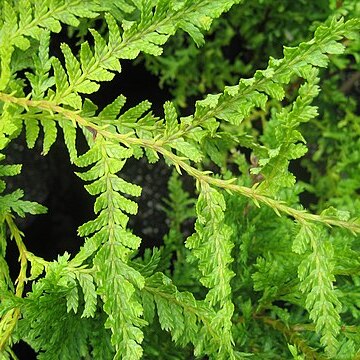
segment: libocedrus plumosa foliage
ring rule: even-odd
[[[322,76],[327,68],[344,70],[359,71],[359,8],[353,1],[329,2],[324,13],[315,13],[310,22],[288,23],[287,14],[298,14],[298,7],[286,6],[280,18],[290,42],[277,57],[261,32],[249,36],[247,27],[259,20],[261,6],[279,8],[279,2],[255,2],[251,5],[237,0],[162,0],[76,1],[1,0],[0,51],[0,148],[1,152],[0,181],[0,356],[5,359],[16,358],[13,343],[25,341],[37,352],[39,359],[186,359],[190,358],[241,359],[250,356],[255,359],[355,359],[359,354],[358,241],[360,232],[358,191],[359,117],[353,97],[348,108],[343,94],[351,91],[351,84],[342,89]],[[26,249],[26,236],[17,227],[17,216],[45,213],[43,205],[23,199],[23,190],[6,191],[6,177],[20,174],[21,165],[7,163],[6,148],[11,141],[23,134],[30,149],[41,140],[43,156],[47,154],[58,137],[58,130],[88,194],[94,197],[94,215],[77,230],[83,244],[77,255],[61,254],[49,262]],[[165,81],[177,73],[177,66],[204,49],[204,72],[197,61],[193,63],[196,74],[204,79],[195,90],[185,94],[184,78],[180,74],[174,100],[163,103],[163,115],[153,115],[150,102],[146,100],[129,109],[122,94],[101,110],[91,101],[89,95],[101,91],[101,82],[111,81],[121,69],[122,60],[134,60],[145,53],[152,70],[160,66]],[[162,158],[174,171],[169,181],[168,199],[164,202],[170,228],[160,249],[149,247],[141,257],[138,251],[142,240],[128,226],[129,217],[137,215],[141,185],[123,179],[122,170],[128,160],[143,158],[152,164]],[[244,31],[248,42],[264,44],[269,53],[252,47],[254,63],[247,66],[246,78],[234,79],[245,65],[242,61],[221,64],[222,53],[217,52],[213,59],[204,34],[209,30],[215,34],[222,25],[220,40],[216,36],[211,41],[226,44],[235,31]],[[50,55],[51,36],[65,28],[80,39],[75,49],[62,42],[59,56]],[[327,175],[324,180],[314,179],[308,184],[297,181],[290,165],[305,156],[304,163],[314,178],[320,173]],[[19,254],[19,276],[12,282],[6,259],[7,241],[15,241]],[[331,108],[332,98],[320,95],[323,87],[330,94],[340,94],[332,100],[346,114],[341,123],[332,123],[327,105]],[[317,168],[322,153],[334,149],[341,148],[342,162]],[[300,197],[305,188],[319,195],[319,201],[309,212],[301,204]],[[176,105],[185,105],[187,97],[200,94],[204,97],[196,102],[191,115],[183,116]],[[317,126],[323,132],[316,152],[308,157],[312,128]],[[80,150],[77,144],[80,136],[87,138],[87,151]],[[182,178],[193,180],[193,191],[184,190]],[[210,75],[212,70],[225,75],[214,82]],[[258,14],[250,20],[237,14],[242,12]],[[339,176],[331,188],[331,169]],[[183,223],[193,223],[194,229],[183,230]],[[181,48],[167,43],[178,38]],[[328,149],[327,138],[338,136]],[[322,116],[329,120],[322,124],[317,121]],[[279,33],[270,34],[271,39],[279,39]],[[97,22],[103,26],[86,29]],[[263,70],[256,70],[260,60]]]

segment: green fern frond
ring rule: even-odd
[[[281,112],[274,115],[269,126],[265,128],[263,137],[265,144],[269,147],[266,151],[267,157],[261,156],[255,150],[255,154],[259,156],[258,167],[251,168],[251,173],[257,175],[261,173],[264,178],[258,188],[261,191],[268,194],[276,194],[279,189],[295,185],[295,177],[288,170],[290,160],[301,158],[307,152],[307,148],[304,144],[305,140],[301,134],[297,129],[301,123],[307,122],[318,115],[317,108],[310,105],[313,100],[319,93],[319,89],[317,85],[318,79],[318,70],[310,67],[307,69],[300,70],[307,81],[299,87],[299,95],[293,103],[291,109],[283,108]],[[261,152],[265,152],[262,148]]]
[[[85,304],[84,306],[84,310],[81,316],[84,317],[94,317],[97,306],[97,297],[96,290],[93,278],[93,276],[89,274],[84,272],[78,271],[76,274],[77,279],[82,289],[84,296],[84,300]]]
[[[99,288],[99,293],[104,303],[104,310],[109,316],[104,326],[112,330],[112,343],[116,350],[115,358],[141,359],[142,353],[141,343],[144,336],[140,328],[147,323],[141,319],[142,313],[142,308],[136,297],[135,290],[143,288],[144,280],[140,273],[127,265],[130,254],[140,246],[140,239],[125,228],[129,219],[126,213],[134,215],[137,211],[137,204],[131,200],[124,197],[120,193],[135,196],[140,196],[141,188],[118,177],[117,174],[123,167],[127,158],[132,157],[132,151],[121,146],[117,143],[106,140],[100,135],[98,135],[89,151],[77,158],[76,165],[83,167],[93,165],[87,172],[78,174],[84,181],[93,181],[85,187],[90,194],[98,196],[94,206],[95,213],[99,214],[95,220],[90,221],[79,227],[78,233],[82,236],[92,236],[85,242],[96,243],[92,253],[100,247],[94,258],[95,276],[96,282]],[[89,305],[85,308],[83,316],[93,315],[95,302],[90,296],[88,301]],[[89,297],[84,289],[85,298]],[[73,260],[78,261],[79,257]]]
[[[284,57],[281,59],[270,58],[268,66],[266,70],[257,70],[253,78],[240,80],[239,84],[234,86],[227,86],[223,94],[209,95],[203,100],[196,102],[196,111],[192,121],[196,124],[205,124],[215,118],[229,122],[235,125],[239,125],[246,116],[256,107],[264,108],[269,96],[281,101],[285,95],[284,86],[290,82],[294,76],[304,77],[304,71],[309,71],[309,66],[323,67],[327,65],[328,59],[327,54],[331,54],[335,51],[343,51],[343,47],[337,41],[345,36],[351,36],[353,32],[360,28],[360,24],[357,18],[344,22],[343,18],[337,21],[335,17],[329,24],[320,26],[315,33],[314,39],[291,48],[287,47],[284,48]]]
[[[25,74],[30,83],[32,90],[31,97],[36,100],[42,99],[49,88],[53,86],[55,82],[53,76],[50,76],[51,64],[52,59],[49,56],[50,36],[50,32],[42,31],[40,35],[39,40],[38,53],[34,54],[32,58],[33,62],[34,72],[32,73],[28,72]]]
[[[230,227],[224,223],[225,201],[223,195],[205,183],[200,183],[200,194],[196,206],[196,210],[198,218],[195,224],[195,228],[196,232],[186,240],[186,247],[192,250],[189,257],[192,261],[197,260],[199,269],[202,276],[200,280],[203,285],[209,289],[205,301],[216,308],[219,308],[213,321],[213,325],[222,335],[223,342],[222,347],[231,359],[230,355],[233,351],[232,345],[231,324],[231,319],[234,307],[231,300],[231,289],[230,282],[235,274],[229,267],[233,260],[231,252],[234,245],[230,239],[232,232]]]
[[[152,1],[147,0],[138,4],[140,12],[140,21],[122,21],[123,31],[120,31],[118,24],[110,14],[105,15],[109,31],[107,43],[96,30],[91,30],[94,40],[93,51],[87,42],[82,43],[80,53],[80,61],[73,55],[70,49],[66,44],[61,45],[65,60],[65,71],[59,61],[55,59],[53,63],[56,85],[56,93],[53,100],[60,103],[69,105],[76,109],[80,109],[82,104],[80,94],[89,94],[98,90],[100,81],[108,81],[112,79],[114,71],[121,72],[119,59],[135,59],[141,51],[157,56],[162,53],[162,46],[170,36],[174,34],[178,28],[182,28],[186,31],[200,44],[203,40],[200,30],[208,28],[213,18],[220,16],[222,12],[227,11],[235,1],[223,0],[215,6],[210,6],[207,1],[186,1],[182,3],[174,4],[168,1],[160,0],[155,7]]]
[[[265,150],[264,144],[258,144],[248,139],[244,143],[246,147],[252,148],[260,159],[259,166],[251,170],[253,174],[262,174],[266,180],[259,190],[266,187],[269,194],[274,194],[281,187],[291,186],[294,182],[294,177],[287,169],[290,160],[302,156],[306,151],[305,145],[300,143],[305,141],[296,128],[300,123],[308,121],[317,115],[316,108],[309,105],[311,101],[318,93],[316,67],[323,67],[327,65],[328,54],[343,51],[343,46],[336,41],[345,36],[351,36],[352,32],[360,26],[358,20],[352,20],[345,22],[341,19],[337,22],[334,18],[327,26],[322,26],[316,31],[314,39],[295,48],[284,48],[284,58],[279,60],[271,58],[267,69],[256,72],[253,78],[239,81],[239,85],[225,87],[224,94],[208,95],[205,100],[197,101],[195,115],[177,120],[176,110],[168,103],[164,104],[165,116],[165,129],[162,137],[162,145],[176,150],[196,162],[202,159],[205,153],[212,157],[216,163],[222,164],[225,160],[216,158],[217,149],[213,139],[214,135],[221,136],[221,143],[243,143],[241,136],[228,139],[217,130],[219,126],[218,120],[224,120],[236,126],[233,131],[257,107],[264,110],[270,96],[279,101],[283,99],[285,92],[285,87],[295,77],[302,77],[308,82],[299,88],[299,96],[293,104],[292,112],[286,109],[275,116],[276,121],[271,121],[271,127],[267,126],[268,132],[264,136],[265,145],[270,146],[270,150]],[[281,123],[281,132],[275,124]],[[275,147],[281,143],[284,148]],[[168,136],[171,127],[172,135]],[[266,143],[270,138],[270,145]],[[287,152],[285,156],[285,147]]]
[[[80,358],[88,355],[87,345],[88,337],[88,331],[90,331],[92,322],[87,319],[81,319],[79,315],[67,311],[66,302],[61,288],[53,289],[47,289],[49,293],[40,295],[36,292],[21,304],[23,318],[19,323],[19,334],[22,334],[25,341],[38,351],[42,351],[39,359],[47,360],[61,358],[67,359],[74,358]],[[56,314],[62,314],[54,320],[50,319]],[[64,343],[67,346],[63,347]]]
[[[127,259],[127,255],[130,249],[136,249],[139,245],[139,239],[129,233],[126,232],[125,228],[128,221],[128,216],[124,213],[133,214],[137,213],[137,205],[132,200],[124,198],[120,193],[121,192],[128,195],[139,196],[142,189],[138,186],[127,182],[115,175],[121,170],[125,163],[127,158],[131,157],[132,153],[131,149],[127,149],[116,143],[104,139],[99,135],[96,139],[92,148],[86,153],[77,158],[76,163],[78,166],[83,167],[94,164],[93,167],[84,173],[78,173],[79,177],[86,181],[94,181],[85,187],[91,195],[99,195],[94,205],[95,213],[99,213],[97,218],[81,226],[78,231],[80,236],[88,236],[95,233],[105,241],[109,237],[120,236],[118,240],[124,245],[124,253],[123,260]],[[117,235],[118,231],[121,235]]]
[[[181,293],[177,291],[176,287],[172,284],[170,280],[160,273],[157,273],[147,279],[143,292],[149,294],[145,297],[143,296],[144,307],[147,311],[144,313],[144,317],[151,323],[154,319],[154,301],[157,308],[157,312],[162,329],[171,332],[173,340],[178,343],[185,345],[189,342],[195,343],[199,328],[197,316],[200,316],[200,309],[198,315],[196,311],[197,304],[195,299],[191,293]],[[178,314],[175,319],[172,315],[174,311]],[[210,308],[208,313],[211,313]]]
[[[321,343],[325,348],[328,355],[334,357],[339,349],[339,344],[336,337],[340,331],[340,314],[341,304],[335,291],[334,286],[335,279],[334,272],[334,252],[333,247],[328,238],[329,236],[325,230],[320,226],[305,224],[301,226],[297,236],[294,241],[293,250],[299,253],[303,253],[308,249],[311,251],[299,265],[298,275],[301,282],[300,287],[301,291],[306,294],[306,300],[305,304],[310,316],[315,324],[315,329],[317,333],[321,334]]]
[[[230,280],[235,274],[228,268],[232,261],[231,252],[233,245],[230,240],[231,234],[231,230],[224,222],[225,201],[221,193],[202,182],[196,208],[198,219],[195,225],[196,232],[186,240],[186,247],[192,250],[191,257],[198,260],[198,267],[202,274],[201,283],[210,290],[205,299],[213,306],[217,304],[223,306],[228,299],[231,293]]]
[[[142,355],[142,349],[141,344],[143,340],[143,334],[140,328],[148,323],[141,318],[143,311],[142,306],[137,297],[135,291],[143,288],[145,282],[141,274],[129,266],[121,260],[124,256],[123,246],[119,241],[124,240],[119,233],[108,238],[108,241],[101,248],[95,257],[94,261],[96,282],[99,288],[99,293],[104,303],[104,310],[107,314],[108,318],[105,323],[105,327],[111,329],[112,333],[112,343],[116,351],[115,359],[140,359]]]

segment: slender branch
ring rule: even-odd
[[[291,328],[292,330],[297,332],[306,331],[315,331],[315,324],[314,324],[308,323],[310,324],[298,324],[291,326]],[[359,333],[360,329],[360,327],[355,325],[342,325],[340,329],[342,333]]]
[[[302,352],[306,357],[308,359],[321,360],[326,358],[320,354],[316,352],[316,350],[308,346],[305,340],[296,333],[293,328],[287,326],[279,320],[273,319],[269,317],[265,316],[256,316],[255,319],[258,319],[274,328],[276,330],[282,333],[285,338],[295,344]]]
[[[61,107],[53,102],[42,100],[31,100],[27,98],[18,98],[12,95],[0,92],[0,101],[19,105],[26,109],[32,107],[47,111],[52,114],[57,113],[72,121],[74,126],[79,125],[89,129],[97,134],[101,135],[106,138],[121,142],[126,146],[136,145],[151,149],[162,155],[167,159],[170,160],[179,172],[183,170],[198,181],[203,181],[213,186],[224,189],[229,192],[234,192],[251,199],[258,208],[261,203],[273,209],[279,217],[283,213],[293,218],[300,223],[309,222],[315,222],[322,223],[330,227],[335,226],[347,229],[354,234],[360,233],[360,224],[357,222],[351,222],[340,220],[334,217],[319,215],[310,213],[302,209],[296,209],[289,206],[283,201],[274,199],[260,193],[254,185],[252,188],[235,184],[236,179],[226,180],[221,179],[210,176],[210,172],[201,171],[193,167],[188,163],[186,158],[178,156],[171,151],[166,149],[164,145],[170,145],[166,141],[158,138],[152,139],[142,139],[133,136],[133,133],[121,134],[111,132],[107,130],[107,126],[101,126],[94,124],[91,120],[86,119],[79,115],[79,111],[75,111]]]
[[[24,287],[26,281],[27,261],[27,251],[22,239],[23,234],[21,232],[17,227],[13,219],[12,215],[8,214],[5,217],[5,218],[11,234],[15,241],[19,251],[20,269],[19,274],[17,278],[15,283],[17,284],[15,292],[16,296],[21,298],[23,293]],[[6,313],[2,318],[0,322],[0,330],[2,331],[2,335],[0,339],[0,352],[5,348],[12,333],[20,316],[20,308],[13,308]]]
[[[219,334],[211,327],[211,320],[206,312],[196,307],[180,301],[174,296],[170,294],[153,287],[145,285],[144,290],[147,291],[153,295],[159,296],[181,307],[188,312],[193,313],[208,329],[214,339],[220,340]]]

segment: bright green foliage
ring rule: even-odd
[[[216,314],[212,308],[208,306],[207,301],[197,301],[191,293],[187,292],[179,292],[169,279],[160,273],[157,273],[147,279],[145,286],[144,300],[145,318],[150,322],[154,320],[155,303],[161,328],[171,332],[173,341],[183,346],[190,342],[194,344],[195,348],[195,355],[212,354],[216,354],[216,358],[223,359],[235,359],[241,355],[232,351],[228,343],[228,336],[225,332],[228,322],[226,319],[232,311],[228,304],[225,306]]]
[[[59,32],[61,29],[61,22],[76,27],[79,23],[78,17],[95,17],[98,15],[97,10],[100,9],[99,5],[91,1],[71,1],[67,0],[59,1],[44,1],[40,3],[29,0],[22,0],[17,2],[9,1],[2,1],[2,11],[0,39],[1,45],[1,66],[0,89],[4,90],[8,84],[12,74],[11,63],[11,57],[13,52],[21,50],[24,51],[29,50],[31,46],[31,39],[39,40],[44,36],[44,32]]]
[[[217,191],[213,189],[207,184],[200,183],[200,193],[196,207],[198,219],[195,225],[196,233],[186,240],[186,246],[192,250],[190,260],[194,258],[198,261],[198,265],[201,275],[200,282],[206,287],[210,289],[206,296],[205,301],[216,309],[220,309],[216,315],[216,330],[222,340],[219,358],[236,358],[232,350],[231,319],[233,312],[234,306],[231,301],[231,291],[230,280],[236,274],[228,268],[232,261],[231,252],[234,245],[230,240],[231,230],[229,226],[224,223],[224,219],[225,201],[223,196]]]
[[[236,0],[125,0],[109,1],[85,0],[40,1],[32,0],[0,1],[0,358],[15,359],[13,344],[25,340],[37,353],[39,359],[189,359],[193,358],[226,359],[358,359],[360,352],[359,307],[360,161],[359,95],[356,86],[360,69],[360,7],[356,1],[287,2],[267,0],[247,2]],[[6,190],[6,177],[20,175],[22,165],[10,164],[6,157],[8,144],[23,134],[28,148],[36,148],[40,140],[44,156],[56,141],[63,141],[89,195],[94,196],[94,216],[77,229],[83,245],[77,254],[62,254],[50,262],[26,250],[27,238],[17,227],[18,216],[45,213],[45,207],[25,199],[23,189]],[[168,195],[163,205],[170,228],[160,248],[147,248],[128,226],[130,216],[138,214],[137,200],[146,184],[136,184],[123,178],[123,168],[128,160],[135,161],[144,158],[151,164],[163,159],[174,170],[168,182]],[[163,114],[155,116],[148,99],[128,108],[122,93],[100,111],[88,95],[101,92],[101,82],[112,80],[121,70],[122,60],[145,59],[145,64],[167,85],[172,81],[174,100],[163,103]],[[15,281],[11,278],[6,253],[8,242],[13,240],[19,252],[19,272]],[[80,41],[73,46],[63,42],[57,50],[51,48],[53,34],[63,30]],[[297,180],[294,163],[309,171],[309,179]],[[305,211],[304,190],[317,196]],[[88,143],[85,151],[78,145],[83,135]],[[235,42],[240,43],[239,54],[226,54],[234,49]],[[181,111],[176,107],[193,104],[193,110]]]
[[[306,82],[300,86],[297,99],[293,102],[292,109],[284,108],[278,114],[274,114],[272,120],[272,126],[267,128],[263,136],[264,142],[271,146],[267,153],[268,158],[259,158],[259,167],[251,169],[252,174],[257,174],[261,173],[264,177],[264,180],[260,186],[267,192],[276,193],[281,187],[290,187],[295,184],[296,179],[292,174],[287,171],[289,165],[289,161],[295,159],[302,157],[307,151],[307,147],[303,144],[305,140],[297,128],[302,122],[307,122],[317,115],[317,111],[316,107],[309,105],[318,94],[319,90],[316,84],[318,71],[311,67],[304,70]],[[257,154],[260,156],[262,151]]]
[[[124,212],[134,215],[137,211],[137,204],[120,194],[121,193],[138,196],[141,191],[140,187],[126,182],[115,174],[121,170],[126,160],[133,154],[129,150],[118,144],[99,138],[88,152],[79,157],[76,161],[78,166],[86,166],[96,164],[86,172],[78,175],[85,181],[93,181],[90,185],[86,185],[87,191],[92,195],[98,195],[94,207],[95,213],[99,214],[97,218],[82,225],[78,231],[81,236],[93,235],[88,241],[95,244],[100,249],[94,258],[95,276],[98,287],[98,291],[104,303],[104,311],[110,316],[104,325],[113,331],[112,342],[116,350],[116,358],[139,359],[142,354],[141,343],[143,338],[142,331],[137,327],[146,324],[140,317],[142,313],[142,306],[134,297],[135,290],[134,285],[141,289],[144,285],[144,280],[140,274],[126,264],[130,251],[138,248],[141,240],[126,229],[128,218]],[[90,312],[85,306],[84,314],[93,315],[94,311]],[[83,277],[83,283],[89,280]],[[85,301],[88,293],[84,292]],[[89,296],[94,306],[90,292]]]
[[[300,288],[304,293],[308,293],[306,299],[306,307],[309,311],[310,319],[314,320],[317,332],[322,334],[321,343],[325,346],[328,353],[335,356],[338,346],[336,338],[340,330],[340,320],[339,311],[340,303],[333,288],[334,276],[334,266],[333,262],[334,251],[331,243],[325,239],[329,236],[323,229],[304,225],[300,230],[294,241],[293,250],[298,253],[304,253],[306,248],[310,245],[311,253],[303,260],[299,266],[299,276],[301,283]]]
[[[231,233],[230,229],[224,222],[225,201],[222,195],[217,191],[205,184],[201,186],[201,190],[197,205],[197,209],[198,221],[195,225],[196,233],[187,239],[186,246],[193,250],[192,255],[199,260],[199,267],[203,276],[200,280],[204,286],[211,289],[207,296],[206,300],[213,305],[220,303],[220,307],[228,298],[231,293],[230,282],[235,273],[229,271],[228,266],[232,261],[231,252],[233,245],[229,240]],[[209,253],[214,255],[213,262],[208,262]]]

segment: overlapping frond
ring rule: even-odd
[[[329,60],[328,55],[341,53],[345,50],[343,44],[338,41],[344,36],[350,38],[356,36],[353,32],[360,28],[359,19],[353,19],[347,22],[333,19],[328,25],[323,25],[318,28],[313,39],[296,47],[284,47],[284,58],[279,59],[270,58],[268,66],[265,70],[257,70],[253,78],[240,80],[238,85],[225,87],[225,92],[218,94],[210,94],[203,100],[197,101],[195,114],[187,119],[194,129],[199,126],[210,129],[216,129],[219,120],[238,126],[257,108],[265,110],[266,105],[271,98],[280,101],[284,99],[286,87],[296,76],[306,80],[299,90],[299,96],[290,109],[284,107],[280,113],[274,115],[275,120],[271,122],[271,127],[267,125],[263,139],[264,143],[257,144],[251,139],[245,139],[243,135],[237,140],[241,145],[252,148],[259,161],[259,166],[252,169],[252,174],[261,174],[265,180],[261,187],[272,196],[281,186],[293,186],[295,177],[287,171],[289,160],[303,156],[306,151],[305,141],[297,129],[300,123],[308,121],[317,115],[317,109],[310,105],[313,98],[317,96],[319,90],[317,86],[317,68],[326,67]]]
[[[216,95],[208,95],[205,100],[198,101],[194,117],[194,121],[200,123],[215,118],[227,121],[233,124],[237,125],[248,115],[254,107],[264,107],[268,97],[274,98],[281,101],[285,95],[284,87],[291,81],[292,77],[296,76],[303,77],[305,69],[309,69],[309,65],[317,67],[326,67],[328,63],[328,54],[338,54],[344,52],[344,46],[337,41],[344,37],[354,37],[356,31],[360,26],[358,19],[353,19],[346,22],[342,19],[338,20],[334,19],[327,25],[321,25],[316,31],[312,40],[301,44],[297,47],[284,47],[284,57],[281,59],[270,58],[268,66],[265,70],[257,70],[253,78],[240,80],[238,85],[230,86],[226,87],[224,92]]]
[[[310,316],[316,325],[315,329],[317,333],[321,334],[321,344],[326,347],[327,354],[332,357],[336,354],[339,348],[339,344],[336,338],[340,331],[340,316],[341,304],[336,293],[334,286],[335,279],[334,272],[334,252],[333,247],[329,239],[329,234],[320,226],[304,224],[300,228],[299,232],[296,237],[293,244],[293,251],[301,254],[305,253],[305,258],[299,266],[298,273],[301,282],[300,288],[306,296],[306,300],[305,304]]]

